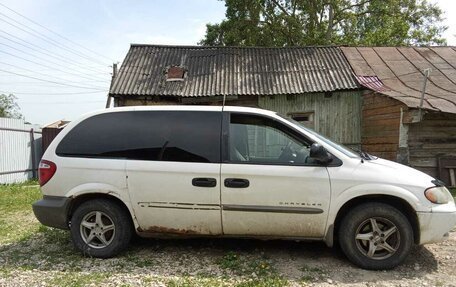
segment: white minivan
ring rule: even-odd
[[[337,242],[348,258],[358,266],[369,269],[388,269],[399,265],[410,252],[412,245],[437,242],[446,238],[456,223],[456,210],[453,198],[442,182],[412,168],[363,153],[358,154],[275,112],[252,108],[238,107],[190,106],[156,106],[106,109],[88,114],[68,125],[52,142],[40,162],[39,175],[43,199],[33,204],[34,213],[41,223],[48,226],[70,230],[74,245],[86,255],[104,258],[114,256],[127,247],[134,232],[143,237],[163,235],[172,236],[248,237],[265,239],[322,240],[330,247]]]

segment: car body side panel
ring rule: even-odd
[[[56,163],[57,167],[56,173],[52,178],[45,186],[41,187],[43,194],[51,196],[64,196],[73,199],[86,194],[106,194],[117,198],[123,202],[130,212],[136,225],[136,221],[131,207],[127,184],[125,166],[126,162],[124,160],[102,159],[67,157],[60,157],[54,154],[48,154],[46,158]]]
[[[249,180],[250,184],[248,188],[229,188],[222,186],[223,229],[225,234],[232,234],[255,236],[296,237],[319,238],[323,237],[330,203],[330,185],[327,171],[325,167],[305,166],[286,166],[268,165],[262,166],[250,164],[222,164],[222,182],[227,178],[244,178]]]
[[[153,161],[139,161],[129,160],[127,164],[128,186],[133,206],[139,225],[138,231],[144,233],[162,233],[181,234],[222,235],[220,208],[220,164],[206,163],[167,162]],[[195,178],[213,178],[217,180],[216,187],[201,187],[193,186],[191,181]]]

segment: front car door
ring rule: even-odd
[[[222,219],[224,234],[234,235],[320,238],[324,236],[330,201],[330,184],[329,177],[326,167],[314,163],[308,156],[312,142],[300,133],[282,123],[276,118],[248,113],[239,113],[233,112],[224,114],[223,149],[223,161],[221,169],[221,182]]]
[[[132,204],[141,232],[146,233],[203,234],[217,235],[222,233],[221,229],[220,200],[220,153],[221,111],[137,111],[132,114],[133,120],[137,125],[135,129],[138,134],[131,136],[131,141],[139,141],[133,149],[132,154],[126,165],[128,187]]]

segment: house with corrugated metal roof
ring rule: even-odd
[[[150,45],[132,45],[110,90],[116,106],[169,104],[193,104],[220,105],[225,97],[226,105],[238,105],[258,107],[276,111],[293,118],[340,143],[355,147],[360,147],[361,92],[352,71],[341,50],[337,47],[297,47],[283,48],[237,47],[172,46]]]
[[[456,47],[341,47],[343,52],[351,66],[358,81],[365,89],[363,95],[362,108],[361,141],[364,150],[376,155],[410,165],[443,180],[448,184],[456,187]]]
[[[225,100],[227,105],[253,106],[276,111],[284,115],[289,116],[336,141],[351,147],[361,148],[375,155],[413,166],[456,185],[454,177],[456,166],[456,62],[455,49],[450,47],[420,48],[373,47],[365,48],[343,47],[283,47],[279,48],[247,47],[164,46],[158,45],[132,45],[111,87],[109,95],[114,98],[115,106],[174,104],[193,104],[220,105]],[[425,68],[431,70],[423,93]]]

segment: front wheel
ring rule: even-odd
[[[405,215],[395,208],[389,205],[381,203],[368,203],[357,206],[344,217],[339,228],[339,239],[342,250],[347,257],[354,263],[362,268],[375,270],[384,269],[390,269],[395,267],[405,260],[411,249],[413,242],[413,230]]]
[[[96,199],[85,202],[78,207],[72,215],[71,224],[71,234],[74,245],[78,249],[85,255],[102,258],[108,258],[114,256],[126,248],[130,241],[132,235],[131,228],[131,221],[128,214],[117,203],[103,199]]]

